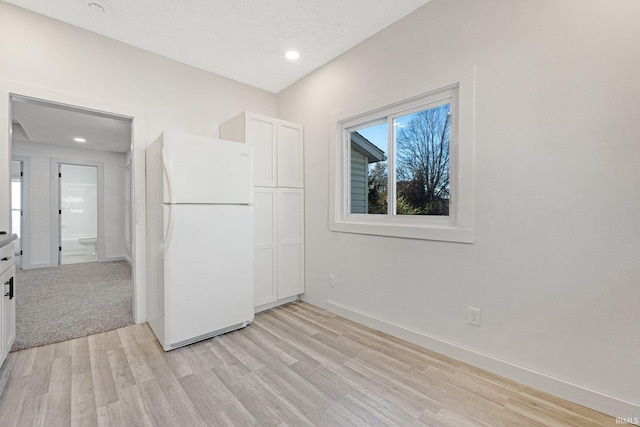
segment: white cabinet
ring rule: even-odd
[[[253,182],[255,186],[277,187],[277,120],[252,113],[243,113],[230,120],[220,126],[220,138],[233,141],[250,143],[253,147]]]
[[[304,174],[303,128],[297,124],[252,113],[246,112],[220,125],[220,138],[253,145],[254,223],[254,305],[259,310],[271,307],[294,299],[304,292]]]
[[[1,360],[4,361],[11,349],[15,340],[16,330],[15,289],[15,267],[13,264],[2,276],[0,280],[4,288],[2,314],[3,323],[2,325],[3,333],[2,344],[3,342],[2,356]]]
[[[293,188],[277,188],[277,195],[277,220],[278,282],[278,299],[286,298],[304,293],[304,190]]]
[[[253,177],[255,186],[266,187],[284,187],[303,188],[304,184],[303,139],[303,130],[301,125],[249,112],[245,112],[224,123],[220,127],[220,138],[250,144],[254,149]]]
[[[304,172],[303,167],[304,161],[303,154],[303,137],[302,126],[281,120],[277,120],[276,124],[277,136],[277,186],[280,187],[304,188]]]
[[[254,305],[258,307],[304,293],[304,190],[293,188],[282,188],[254,187]]]
[[[15,340],[16,328],[15,293],[15,264],[14,259],[13,242],[0,249],[0,283],[2,286],[2,302],[0,305],[0,317],[1,321],[0,328],[0,335],[1,339],[0,346],[0,365],[2,364],[10,351]]]
[[[277,301],[278,297],[277,279],[278,257],[277,226],[278,228],[277,213],[278,205],[276,188],[260,187],[254,187],[254,194],[253,216],[254,220],[254,303],[256,307]]]

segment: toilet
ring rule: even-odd
[[[92,237],[78,238],[78,243],[83,246],[84,246],[86,256],[87,255],[92,255],[96,254],[97,250],[97,237],[93,236],[95,237]]]

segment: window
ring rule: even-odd
[[[334,162],[331,229],[337,231],[425,239],[464,242],[472,242],[473,112],[472,77],[423,94],[354,115],[347,113],[335,117],[336,139],[332,152]]]

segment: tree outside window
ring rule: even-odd
[[[449,215],[450,177],[450,104],[445,104],[434,108],[428,109],[394,119],[396,134],[395,142],[396,152],[396,214],[403,215]]]
[[[410,215],[449,216],[450,181],[451,103],[445,103],[440,105],[401,115],[386,118],[385,122],[351,132],[351,191],[352,213]],[[358,183],[365,182],[359,175],[362,168],[360,164],[366,164],[368,190],[366,200],[366,213],[359,190]],[[394,185],[390,185],[387,164],[387,153],[392,145],[394,154],[389,161],[395,163]],[[394,193],[395,211],[389,212],[389,189]],[[376,156],[370,154],[375,151],[384,154]],[[390,126],[393,130],[392,135],[388,131]]]

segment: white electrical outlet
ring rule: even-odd
[[[470,306],[468,306],[468,323],[475,326],[480,326],[481,322],[481,310],[478,308]]]
[[[335,287],[335,275],[331,274],[329,274],[328,277],[328,283],[330,287]]]

